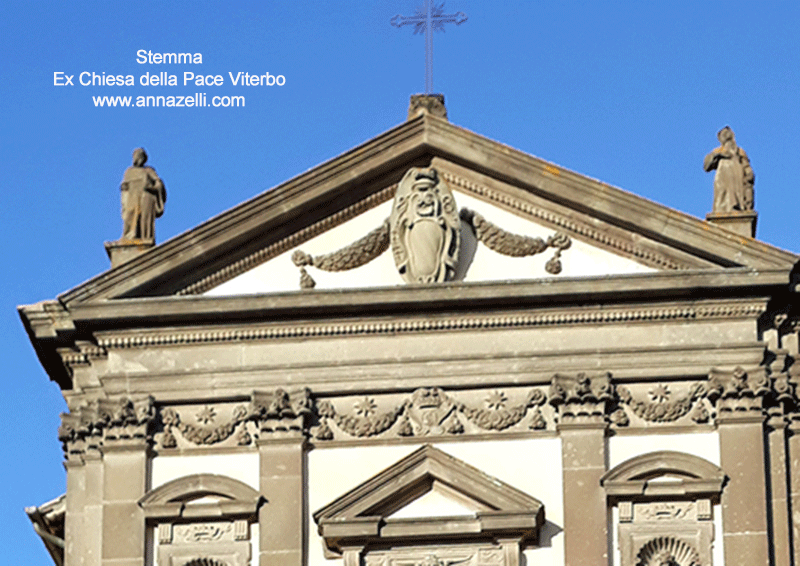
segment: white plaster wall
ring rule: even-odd
[[[436,447],[544,502],[547,523],[545,534],[554,533],[544,547],[525,551],[527,566],[559,566],[564,564],[563,535],[563,511],[561,461],[561,444],[558,438],[503,441],[437,443]],[[323,555],[322,543],[311,515],[343,494],[417,449],[417,445],[314,449],[308,456],[309,484],[309,533],[308,566],[333,566],[341,564],[341,560],[326,560]],[[440,514],[427,507],[426,502],[417,499],[421,510],[429,516],[450,514],[452,505],[443,506]],[[397,514],[405,514],[401,509]]]
[[[669,434],[658,434],[634,436],[614,436],[608,439],[609,463],[609,469],[633,457],[651,452],[663,450],[679,451],[703,458],[715,464],[720,466],[720,457],[719,438],[717,432],[707,432],[703,433]],[[714,527],[714,537],[712,555],[713,563],[717,566],[725,565],[724,558],[722,520],[722,514],[721,505],[714,505],[713,513]],[[618,533],[619,520],[616,506],[613,511],[612,543],[613,547],[613,564],[620,564]]]
[[[300,271],[291,261],[291,254],[296,248],[312,255],[328,254],[361,238],[378,227],[389,215],[393,204],[388,201],[276,257],[271,260],[208,291],[205,295],[234,295],[298,291]],[[495,253],[482,244],[478,244],[476,253],[465,279],[470,282],[546,278],[554,277],[544,270],[545,263],[553,256],[554,250],[526,258],[512,258]],[[573,239],[572,246],[561,255],[563,270],[559,277],[592,276],[614,274],[651,272],[656,270]],[[372,262],[351,271],[330,273],[311,267],[306,269],[316,282],[316,289],[355,288],[402,285],[403,281],[397,271],[389,249]],[[469,208],[481,214],[488,220],[510,232],[545,239],[555,232],[552,228],[545,227],[486,203],[466,194],[455,192],[458,208]]]
[[[222,475],[241,481],[257,490],[259,489],[259,457],[257,452],[241,452],[229,454],[188,455],[158,456],[151,461],[151,490],[177,478],[200,473],[208,473]]]

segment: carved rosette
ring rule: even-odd
[[[152,425],[155,419],[155,413],[152,396],[136,398],[100,399],[88,403],[61,415],[61,424],[58,431],[58,437],[62,444],[65,456],[68,461],[79,461],[85,454],[98,453],[105,446],[124,441],[137,440],[147,443],[152,437]]]
[[[608,373],[592,376],[582,373],[572,376],[557,374],[552,378],[548,402],[558,409],[558,419],[561,424],[605,424],[607,411],[613,398],[613,387],[610,380],[612,375]]]
[[[410,168],[398,185],[389,221],[391,228],[391,246],[396,266],[403,279],[409,283],[432,283],[452,280],[455,274],[460,244],[460,219],[452,192],[440,178],[437,170],[433,168]]]
[[[532,389],[520,396],[521,391],[508,395],[501,390],[483,391],[461,394],[477,401],[457,400],[439,388],[419,388],[407,397],[387,406],[368,396],[355,400],[349,412],[343,412],[330,401],[317,402],[320,425],[314,429],[314,438],[318,440],[330,440],[342,438],[368,438],[380,436],[418,437],[472,433],[502,432],[508,430],[538,430],[547,428],[548,422],[541,410],[547,396],[539,389]],[[511,402],[512,397],[520,400]]]

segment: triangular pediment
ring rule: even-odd
[[[797,259],[795,255],[655,203],[487,139],[428,114],[422,114],[389,131],[166,242],[60,296],[66,306],[114,298],[286,291],[282,288],[241,286],[239,290],[225,290],[222,286],[262,267],[262,271],[249,276],[274,281],[285,277],[264,273],[262,266],[287,260],[295,249],[314,244],[331,252],[348,243],[333,231],[346,228],[354,235],[383,218],[400,180],[411,167],[437,167],[456,196],[458,207],[472,206],[503,229],[522,236],[563,232],[575,245],[563,254],[564,276],[595,276],[654,271],[743,267],[762,269],[791,267]],[[494,269],[488,262],[483,271],[492,273],[493,280],[548,277],[541,266],[550,255],[525,259],[515,269]],[[380,277],[355,277],[364,284],[378,286],[391,285],[393,264],[390,252],[376,260]],[[344,276],[329,287],[349,288],[348,279]]]
[[[338,552],[349,538],[371,538],[410,543],[428,538],[445,536],[439,527],[444,520],[449,524],[447,536],[499,536],[513,532],[534,541],[544,520],[544,506],[539,500],[501,481],[430,445],[425,445],[378,474],[352,489],[315,513],[313,517],[328,548]]]

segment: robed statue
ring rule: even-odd
[[[164,184],[152,167],[145,165],[148,157],[143,148],[137,148],[133,153],[133,164],[125,170],[121,186],[121,197],[123,228],[122,241],[137,240],[154,240],[154,229],[155,219],[163,215],[166,198],[166,192]]]
[[[706,156],[704,160],[704,171],[717,170],[714,182],[714,196],[713,213],[721,213],[736,211],[749,211],[754,209],[754,174],[748,157],[744,150],[737,146],[733,131],[727,126],[718,132],[719,146]]]

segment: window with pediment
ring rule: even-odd
[[[139,501],[149,526],[155,528],[155,565],[160,566],[249,566],[251,562],[250,526],[257,520],[258,507],[264,502],[256,490],[241,482],[225,476],[209,474],[196,474],[171,481],[149,492]]]
[[[326,556],[330,558],[343,557],[345,566],[520,566],[522,549],[536,546],[539,541],[539,532],[544,523],[544,506],[540,501],[427,444],[313,514],[325,547]],[[435,513],[415,513],[415,503],[431,497],[446,516]]]
[[[602,477],[601,482],[606,491],[610,506],[616,506],[618,513],[618,536],[621,566],[704,566],[712,564],[712,546],[714,538],[713,505],[719,502],[725,475],[719,467],[699,457],[679,452],[659,451],[634,457],[613,468]]]

